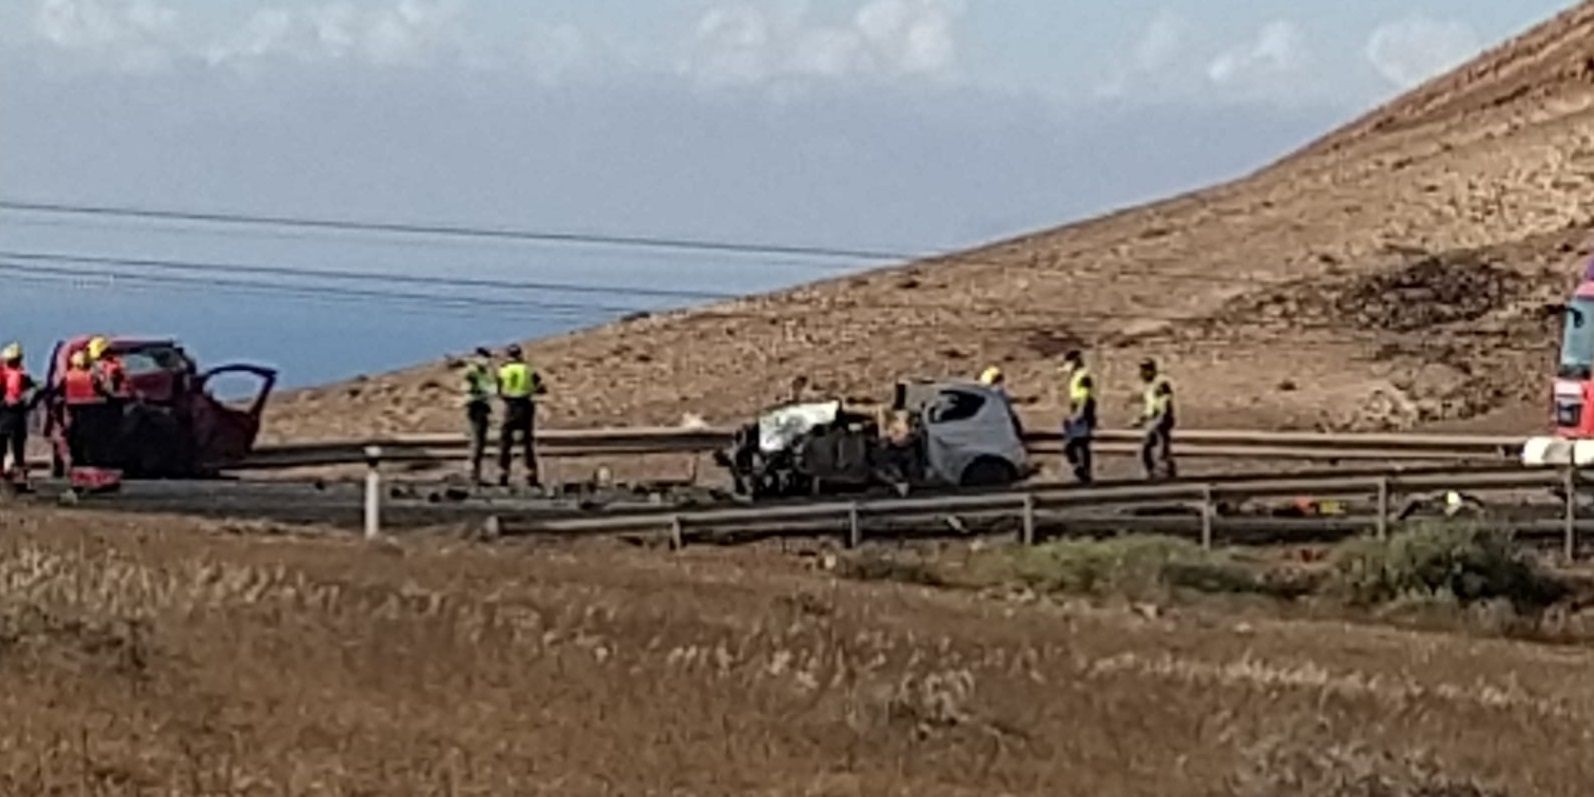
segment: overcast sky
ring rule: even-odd
[[[1555,12],[1562,0],[374,0],[3,0],[0,17],[0,197],[735,239],[921,251],[956,246],[1061,222],[1243,173]],[[416,247],[157,232],[142,226],[61,226],[36,217],[0,213],[0,245],[17,248],[453,273],[521,273],[620,284],[654,283],[750,291],[817,275],[814,269],[496,247]],[[40,308],[62,295],[43,291]]]

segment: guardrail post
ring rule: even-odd
[[[381,481],[380,468],[382,449],[378,446],[368,446],[363,450],[368,468],[366,483],[364,514],[364,535],[367,540],[374,540],[380,536]]]
[[[1388,476],[1380,476],[1377,481],[1376,535],[1379,540],[1386,540],[1388,536],[1388,530],[1390,511],[1390,488]]]
[[[1576,532],[1577,512],[1576,500],[1577,470],[1576,465],[1571,465],[1564,470],[1565,512],[1564,543],[1564,555],[1568,563],[1575,562],[1577,551],[1577,536]]]
[[[849,505],[848,512],[848,520],[849,526],[847,544],[848,549],[857,549],[862,543],[862,531],[858,504],[854,502]]]
[[[1201,529],[1201,544],[1204,550],[1211,550],[1213,546],[1213,516],[1215,512],[1213,489],[1212,484],[1202,486]]]
[[[1031,546],[1035,544],[1036,536],[1036,520],[1035,515],[1036,503],[1034,493],[1025,493],[1023,501],[1022,514],[1021,543],[1025,546]]]
[[[668,531],[669,535],[669,546],[672,551],[678,551],[684,548],[683,524],[679,515],[673,515],[670,519],[670,523]]]

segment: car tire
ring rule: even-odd
[[[972,488],[1006,486],[1018,481],[1017,469],[1011,463],[999,458],[987,456],[977,459],[965,468],[960,481],[960,486]]]

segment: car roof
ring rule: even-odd
[[[113,351],[121,351],[132,350],[156,346],[176,346],[176,340],[170,337],[118,336],[105,335]],[[69,350],[76,350],[84,347],[96,337],[101,335],[86,334],[70,338],[65,342],[65,348]]]

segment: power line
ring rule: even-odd
[[[0,210],[63,215],[135,219],[154,221],[263,226],[337,231],[484,239],[511,241],[730,254],[872,261],[876,265],[951,258],[962,264],[1012,266],[1008,262],[980,256],[947,251],[913,252],[873,249],[758,243],[697,238],[567,232],[409,222],[381,222],[289,216],[144,208],[128,206],[70,204],[0,199]],[[1163,280],[1238,285],[1280,285],[1280,280],[1227,276],[1167,269],[1145,270],[1119,269],[1117,276],[1137,276]]]
[[[402,306],[423,314],[456,317],[480,317],[479,309],[489,308],[502,317],[544,320],[602,320],[601,313],[621,310],[590,305],[525,303],[470,296],[438,296],[422,294],[340,289],[230,280],[130,274],[101,270],[24,265],[0,261],[0,271],[6,272],[8,280],[27,283],[89,287],[88,280],[107,282],[107,288],[209,291],[255,296],[277,296],[345,304]],[[1418,343],[1433,341],[1430,331],[1359,330],[1342,325],[1312,324],[1298,327],[1294,332],[1331,331],[1340,337],[1336,340],[1312,340],[1273,329],[1250,335],[1219,335],[1206,331],[1191,338],[1157,337],[1170,331],[1147,333],[1152,336],[1132,342],[1152,347],[1221,343],[1231,345],[1263,345],[1282,342],[1297,348],[1336,348],[1407,342],[1416,337]],[[924,331],[980,331],[994,333],[1048,332],[1080,337],[1112,333],[1110,329],[1066,323],[979,322],[940,320],[908,320],[852,314],[845,320],[848,328]],[[686,317],[699,321],[744,320],[803,321],[815,316],[855,309],[838,307],[796,315],[704,311]],[[1140,314],[1073,314],[1068,323],[1083,318],[1148,320]],[[1210,317],[1163,317],[1165,321],[1213,322]],[[1543,347],[1496,347],[1492,350],[1540,352]],[[1478,336],[1506,336],[1506,330],[1480,330]]]
[[[0,251],[0,259],[25,261],[28,265],[11,262],[11,271],[71,279],[128,280],[165,285],[184,285],[291,296],[337,295],[345,299],[429,306],[445,305],[517,313],[527,308],[581,314],[586,318],[656,311],[662,308],[593,304],[537,302],[502,298],[372,290],[192,277],[177,277],[131,273],[115,267],[204,274],[244,273],[274,277],[332,279],[360,282],[406,282],[447,287],[467,286],[524,289],[552,289],[600,295],[639,293],[670,296],[699,295],[691,292],[606,286],[589,283],[539,283],[388,275],[354,271],[335,271],[97,255]],[[804,296],[787,296],[784,301],[798,305],[775,312],[706,308],[692,314],[699,321],[755,319],[789,323],[844,316],[846,325],[936,329],[1018,329],[1066,331],[1073,334],[1109,334],[1119,331],[1103,326],[1081,327],[1080,322],[1156,322],[1174,324],[1210,324],[1220,320],[1210,315],[1165,315],[1142,312],[1058,312],[1022,310],[1000,305],[858,301],[803,307]],[[1006,319],[1021,318],[1039,319],[1041,323],[1024,325],[944,320],[909,321],[886,317],[871,320],[866,314],[886,310],[962,315],[977,314]],[[1318,321],[1296,325],[1297,331],[1331,331],[1341,335],[1357,332],[1346,325]],[[97,269],[42,267],[38,263],[86,264],[110,267]],[[732,299],[729,294],[704,294]],[[1365,334],[1390,334],[1372,329]]]
[[[31,262],[18,263],[0,253],[0,269],[10,274],[81,285],[86,280],[97,280],[115,284],[124,281],[147,286],[199,288],[246,295],[273,295],[294,298],[331,299],[355,302],[469,310],[483,309],[520,316],[527,309],[545,311],[532,317],[543,318],[550,314],[594,320],[609,316],[656,312],[647,308],[592,304],[535,302],[484,297],[270,283],[231,279],[130,273],[106,268],[81,268],[39,265],[40,255]],[[748,320],[801,321],[849,312],[847,323],[852,326],[928,330],[1050,331],[1059,328],[1052,313],[1037,313],[1032,316],[1045,319],[1044,323],[1004,323],[939,320],[904,320],[881,316],[872,318],[858,310],[888,309],[993,314],[991,308],[903,304],[861,308],[853,307],[811,308],[793,313],[770,314],[751,311],[705,310],[693,314],[699,321]],[[1085,318],[1146,320],[1145,315],[1075,315],[1070,320]],[[124,263],[114,258],[71,258],[61,258],[67,262],[82,260],[110,264]],[[205,269],[205,264],[172,263],[190,269]],[[1026,314],[1007,312],[1003,315],[1020,318]],[[1182,317],[1166,317],[1170,320],[1195,320]]]
[[[93,283],[83,277],[36,275],[11,273],[4,264],[0,264],[0,273],[4,273],[6,282],[13,285],[63,287],[84,290],[107,290],[145,292],[166,292],[214,294],[217,290],[201,285],[175,284],[145,284],[134,281],[125,283],[119,282],[113,286]],[[405,308],[406,312],[429,316],[456,318],[480,318],[479,310],[463,307],[444,307],[396,302],[392,306]],[[339,305],[368,304],[368,300],[358,299],[336,295],[322,295],[308,292],[298,298],[314,303]],[[575,317],[568,314],[543,315],[524,313],[510,313],[513,318],[529,320],[565,320]],[[255,296],[284,296],[282,291],[256,291],[228,288],[220,291],[230,295]]]
[[[800,245],[787,245],[654,236],[602,234],[401,222],[376,222],[341,219],[319,219],[295,216],[255,215],[224,212],[206,212],[114,206],[77,205],[9,200],[0,200],[0,209],[29,212],[145,219],[150,220],[273,226],[375,233],[499,239],[541,243],[574,244],[634,248],[710,251],[757,255],[773,254],[819,258],[891,261],[903,258],[900,253],[876,250]]]
[[[646,308],[568,303],[553,303],[468,296],[455,296],[348,288],[300,286],[239,280],[133,274],[101,269],[68,268],[0,261],[0,269],[25,275],[62,277],[80,280],[91,278],[111,281],[128,280],[146,284],[205,287],[300,297],[336,297],[364,301],[417,303],[427,306],[452,306],[474,308],[489,308],[509,312],[530,309],[569,314],[582,314],[589,317],[604,313],[615,314],[646,312]]]
[[[139,219],[93,221],[70,217],[61,219],[21,218],[7,223],[17,226],[82,229],[116,232],[136,232],[147,234],[178,235],[236,238],[241,237],[273,240],[326,242],[338,233],[334,230],[308,230],[222,227],[211,229],[195,226],[150,227]],[[518,246],[517,241],[452,239],[434,240],[416,236],[395,238],[344,238],[336,242],[344,245],[416,248],[447,248],[470,244],[481,246]],[[801,269],[811,272],[847,273],[864,266],[857,263],[832,263],[795,257],[779,258],[771,256],[758,258],[756,265],[763,267]],[[711,265],[747,264],[747,256],[739,254],[674,250],[648,253],[648,258],[703,265],[703,258],[715,258],[720,261]],[[596,258],[600,253],[569,248],[561,256],[577,258]]]
[[[32,262],[78,264],[206,274],[216,273],[229,274],[238,273],[277,277],[327,279],[360,282],[395,282],[451,287],[488,287],[500,289],[540,289],[602,295],[641,295],[655,298],[740,299],[735,294],[608,286],[592,283],[550,283],[384,274],[371,272],[254,265],[68,253],[17,252],[0,250],[0,258]],[[733,319],[778,317],[793,319],[880,310],[900,310],[918,312],[974,313],[1042,319],[1055,325],[1061,314],[1050,311],[1023,310],[1000,304],[978,304],[919,301],[849,301],[814,308],[817,298],[789,294],[784,300],[808,308],[784,311],[777,314],[744,311],[707,309],[699,313],[700,317]],[[1069,321],[1087,320],[1188,322],[1203,320],[1197,316],[1170,316],[1147,313],[1097,313],[1067,313]],[[148,276],[115,271],[77,270],[71,270],[75,276],[122,277]],[[639,312],[649,308],[580,305],[584,308],[618,313]],[[521,305],[520,301],[493,297],[482,301],[502,305]],[[386,298],[392,291],[360,292],[366,298]],[[416,299],[416,294],[402,294],[403,298]]]
[[[738,298],[736,294],[721,292],[624,286],[606,286],[590,283],[519,281],[462,277],[440,277],[341,270],[189,261],[76,254],[72,253],[0,251],[0,258],[15,260],[102,265],[119,265],[180,272],[217,272],[302,278],[307,277],[348,281],[377,281],[403,284],[485,288],[508,290],[538,290],[556,292],[702,300],[726,300]]]

